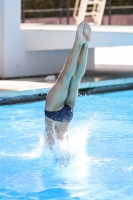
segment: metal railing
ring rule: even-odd
[[[26,0],[21,0],[21,6],[22,4],[21,9],[21,15],[22,23],[26,22],[25,21],[26,15],[26,13],[41,13],[46,12],[44,13],[48,12],[47,13],[55,12],[59,12],[60,21],[60,25],[62,22],[63,12],[66,11],[66,21],[68,25],[70,23],[69,18],[70,20],[70,9],[71,11],[70,6],[70,0],[66,0],[66,3],[59,3],[59,8],[55,9],[41,9],[29,10],[25,10],[25,1],[28,1]]]
[[[67,0],[67,3],[58,5],[61,7],[54,9],[33,9],[25,10],[25,1],[28,1],[26,0],[22,0],[22,4],[21,9],[22,13],[21,14],[22,23],[24,23],[26,18],[27,18],[27,15],[32,14],[32,17],[36,12],[36,19],[38,15],[37,14],[41,15],[39,16],[47,17],[49,13],[49,16],[51,16],[50,14],[55,17],[59,17],[60,24],[62,24],[62,17],[64,16],[66,17],[66,21],[68,25],[70,22],[70,15],[71,17],[74,9],[75,8],[71,8],[69,7],[70,5],[70,0]],[[125,11],[131,9],[133,10],[133,5],[129,6],[112,6],[111,2],[113,1],[109,0],[107,2],[107,6],[105,8],[105,12],[107,16],[108,14],[108,24],[110,25],[111,23],[112,11],[120,10],[124,10]],[[88,11],[92,9],[88,8]]]

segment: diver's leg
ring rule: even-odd
[[[77,29],[75,41],[72,49],[63,69],[60,74],[55,84],[51,89],[48,94],[46,98],[46,105],[45,109],[49,111],[56,111],[62,108],[63,107],[65,102],[68,95],[68,90],[71,79],[76,70],[78,62],[79,55],[81,51],[82,46],[86,41],[86,39],[83,33],[84,22],[82,22],[78,27]]]
[[[87,61],[88,49],[88,45],[86,44],[84,44],[82,48],[82,52],[81,50],[82,56],[81,61],[78,66],[76,71],[71,80],[69,88],[68,95],[66,100],[66,104],[70,106],[72,108],[74,108],[75,104],[77,99],[79,86],[81,79],[83,76],[85,72]]]
[[[87,43],[83,44],[80,55],[79,54],[78,65],[76,71],[71,80],[69,88],[68,95],[66,100],[66,104],[69,105],[70,105],[70,107],[74,108],[77,98],[78,94],[78,90],[81,79],[83,76],[85,72],[87,63],[88,49],[88,44],[90,40],[91,29],[90,28],[88,24],[89,23],[85,23],[84,28],[84,34],[86,38],[86,42]]]

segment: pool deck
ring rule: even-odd
[[[48,91],[53,85],[55,81],[45,81],[46,76],[42,76],[38,77],[18,78],[12,79],[8,79],[6,80],[0,79],[0,105],[16,103],[21,103],[27,101],[44,100]],[[105,71],[102,67],[100,69],[93,71],[87,71],[82,79],[81,83],[79,88],[82,94],[82,91],[86,91],[88,94],[104,92],[119,90],[129,89],[133,89],[133,71],[132,67],[128,67],[124,70],[116,67],[115,70],[109,69]],[[57,77],[59,75],[56,75],[56,79]]]

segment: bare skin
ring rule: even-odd
[[[45,110],[50,111],[57,111],[63,108],[65,104],[69,105],[73,110],[74,108],[78,94],[78,90],[81,79],[83,76],[85,72],[87,62],[88,48],[88,44],[90,40],[91,30],[90,26],[87,22],[83,22],[78,25],[78,26],[75,39],[74,44],[69,56],[68,57],[62,70],[60,73],[56,82],[49,92],[46,99],[46,103]],[[68,134],[68,129],[70,122],[60,122],[54,121],[49,118],[45,116],[46,134],[46,141],[48,145],[48,146],[52,147],[57,139],[60,141],[64,140],[64,139],[68,140],[69,132]]]

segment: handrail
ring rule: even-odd
[[[113,9],[132,9],[133,7],[133,6],[112,6],[110,7],[113,11]],[[105,9],[109,9],[109,6],[106,6]]]
[[[103,1],[97,0],[81,0],[80,3],[79,7],[79,11],[77,11],[79,0],[76,0],[75,6],[74,9],[74,16],[76,20],[76,24],[79,24],[80,21],[85,20],[83,19],[87,16],[92,16],[94,23],[94,24],[101,25],[102,20],[103,16],[106,3],[106,0],[101,0]],[[89,12],[87,11],[88,5],[92,5],[91,12]],[[98,15],[96,14],[98,11]],[[77,16],[75,16],[76,14],[77,12]]]
[[[68,9],[65,8],[59,8],[55,9],[34,9],[24,10],[25,13],[36,12],[52,12],[64,10],[64,11]],[[111,6],[111,8],[110,6],[111,10],[116,10],[119,9],[117,10],[122,9],[133,9],[133,6]],[[69,8],[70,11],[73,11],[75,9],[73,8]],[[105,9],[109,9],[109,6],[106,6]],[[91,10],[89,7],[88,10]]]
[[[44,13],[42,12],[46,13],[55,12],[67,11],[67,8],[63,8],[51,9],[32,9],[26,10],[25,11],[24,6],[22,6],[22,21],[24,24],[25,20],[25,14],[28,13]],[[105,10],[111,10],[109,11],[113,10],[117,10],[124,9],[126,10],[129,9],[133,9],[133,5],[129,6],[107,6],[109,5],[105,6]],[[109,24],[111,24],[111,13],[109,16]],[[68,8],[70,9],[68,10],[73,12],[74,10],[74,8]],[[92,9],[90,8],[86,9],[89,11]]]
[[[77,16],[76,18],[77,14],[77,13],[79,5],[79,0],[76,0],[74,8],[73,16],[76,20]]]

